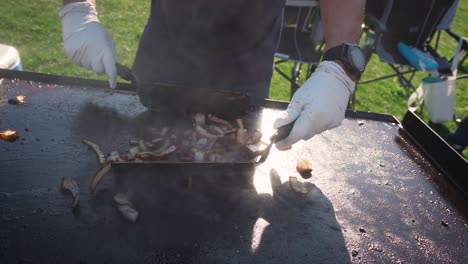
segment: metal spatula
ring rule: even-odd
[[[295,124],[296,120],[292,122],[277,129],[277,130],[270,138],[270,142],[265,151],[260,158],[256,163],[256,165],[258,165],[262,164],[266,160],[269,155],[272,145],[286,138],[290,133]]]
[[[250,101],[248,96],[237,92],[233,92],[222,90],[170,84],[161,83],[143,82],[137,78],[130,68],[117,63],[117,72],[120,77],[131,82],[134,87],[133,89],[138,93],[141,103],[146,107],[150,109],[165,111],[166,110],[171,112],[178,111],[185,111],[207,113],[214,114],[227,119],[233,119],[246,114],[249,109]]]

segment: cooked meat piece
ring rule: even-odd
[[[19,105],[25,104],[26,103],[25,100],[26,96],[22,95],[18,95],[17,97],[16,95],[16,99]]]
[[[10,104],[17,105],[21,105],[25,104],[25,100],[26,96],[22,95],[17,95],[15,99],[9,99],[8,102]]]
[[[307,160],[302,159],[304,160],[299,160],[296,165],[296,169],[299,174],[300,174],[302,178],[307,179],[311,178],[312,176],[312,169],[313,171],[312,164]]]
[[[17,131],[13,130],[5,130],[0,132],[0,138],[4,140],[12,142],[16,141],[19,137],[19,133]]]

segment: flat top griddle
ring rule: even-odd
[[[139,137],[147,127],[173,121],[174,117],[146,111],[134,94],[80,86],[53,85],[5,79],[0,86],[0,129],[14,129],[20,132],[20,139],[13,143],[0,140],[0,263],[309,263],[390,262],[417,263],[468,263],[468,230],[466,218],[466,202],[411,142],[397,122],[387,122],[361,118],[347,118],[340,127],[295,145],[292,151],[282,152],[273,149],[267,161],[259,167],[235,165],[214,168],[169,166],[146,172],[113,170],[103,181],[94,195],[89,195],[87,187],[98,166],[94,153],[81,143],[83,139],[94,141],[106,152],[128,143],[129,136]],[[295,165],[298,159],[309,159],[314,167],[312,180],[313,190],[304,198],[291,191],[288,176],[297,176]],[[126,191],[141,214],[137,224],[129,224],[121,217],[111,202],[116,191]],[[80,205],[73,212],[70,207],[71,198],[60,193],[59,184],[62,176],[72,176],[80,184]],[[266,135],[272,134],[271,125],[280,110],[266,108],[254,118]],[[6,102],[18,94],[27,95],[25,105],[11,105]],[[193,176],[192,189],[184,188],[184,179]]]

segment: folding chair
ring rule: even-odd
[[[461,58],[458,65],[462,65],[468,56],[468,38],[459,35],[451,30],[451,27],[456,15],[456,11],[458,7],[459,0],[455,0],[451,7],[447,11],[445,15],[442,19],[437,28],[437,32],[435,37],[435,41],[434,48],[437,52],[441,35],[443,31],[450,37],[454,39],[457,43],[462,39],[462,53]],[[457,76],[457,79],[467,78],[468,75],[464,74],[466,75]],[[451,62],[453,60],[453,56],[449,61]]]
[[[274,70],[291,83],[291,97],[300,86],[300,77],[303,65],[307,65],[306,77],[308,78],[319,64],[322,55],[322,51],[324,43],[323,38],[323,25],[321,20],[318,0],[287,0],[283,13],[283,24],[279,46],[275,54]],[[287,62],[293,62],[293,67],[290,75],[284,72],[277,66]]]
[[[415,90],[415,87],[412,83],[414,77],[417,70],[401,55],[396,45],[401,42],[429,53],[436,58],[440,57],[434,49],[430,47],[429,43],[436,31],[441,20],[455,0],[368,0],[366,4],[366,10],[365,25],[362,38],[367,38],[362,47],[365,51],[371,51],[377,54],[382,62],[387,63],[392,69],[396,73],[367,80],[361,80],[357,84],[364,84],[382,80],[387,78],[398,77],[400,82],[406,90],[410,93],[410,89]]]

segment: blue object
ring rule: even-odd
[[[410,63],[412,65],[418,70],[429,71],[437,70],[439,65],[438,64],[429,54],[425,53],[418,49],[418,48],[407,45],[399,41],[398,45],[398,49],[402,56],[406,58]]]
[[[19,64],[15,67],[14,66],[13,70],[22,71],[23,71],[23,68],[21,63]]]

